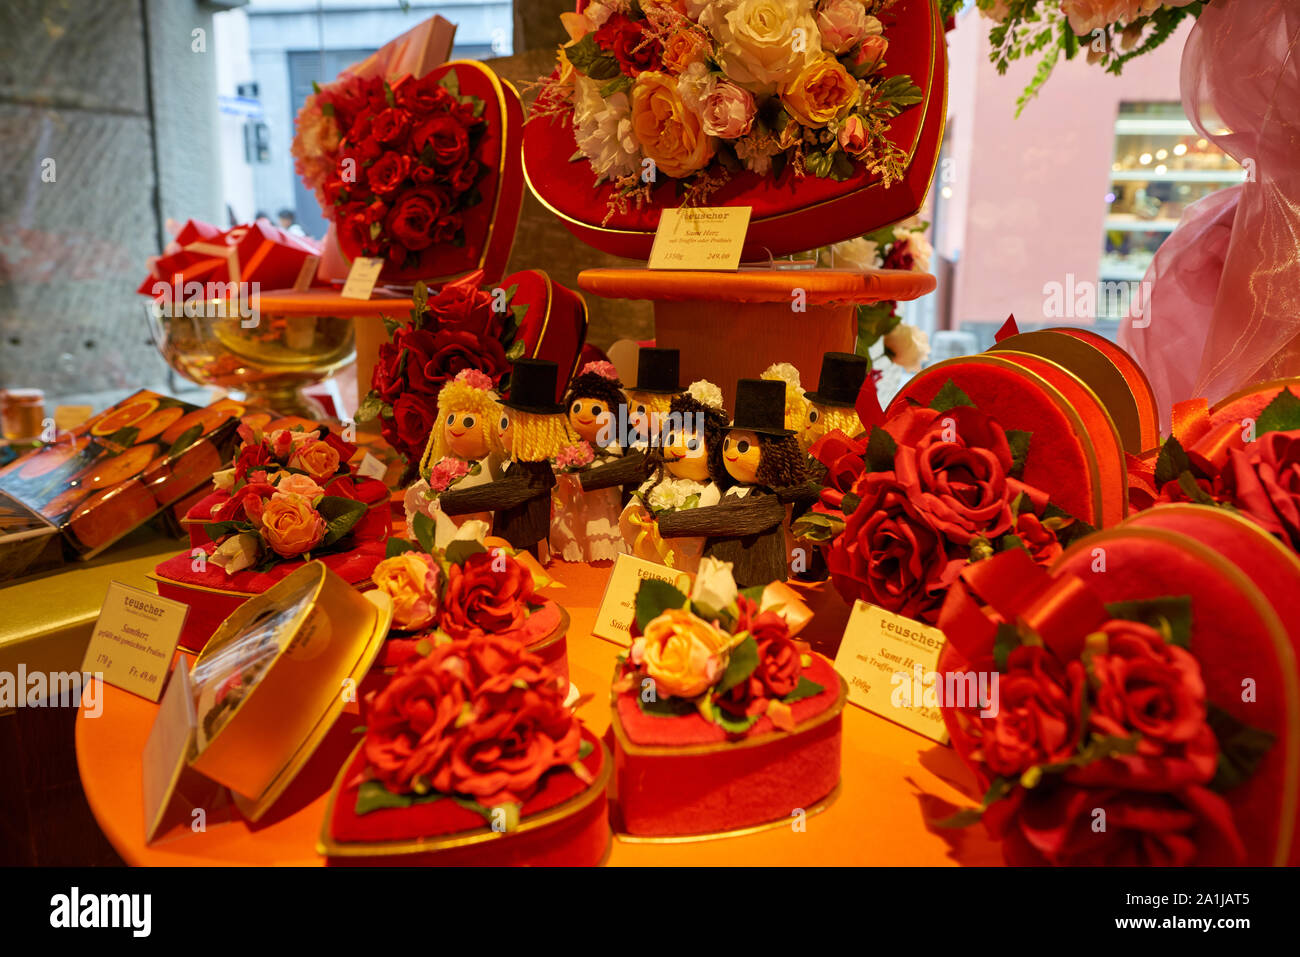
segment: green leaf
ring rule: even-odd
[[[865,456],[868,469],[874,472],[893,471],[897,447],[896,441],[890,433],[881,426],[873,426],[868,442]]]
[[[390,537],[387,541],[385,555],[386,558],[391,558],[410,551],[416,550],[416,545],[408,540],[396,537]]]
[[[1219,758],[1216,774],[1208,787],[1219,793],[1224,793],[1241,785],[1255,773],[1261,761],[1277,740],[1271,732],[1246,725],[1213,703],[1207,703],[1207,721],[1214,733],[1219,746]]]
[[[1191,471],[1192,467],[1190,459],[1177,439],[1170,435],[1161,446],[1158,455],[1154,475],[1155,484],[1158,488],[1171,481],[1176,481],[1185,472]]]
[[[1257,437],[1269,432],[1280,431],[1289,431],[1300,429],[1300,399],[1295,396],[1288,387],[1283,389],[1264,409],[1257,418],[1255,432]]]
[[[411,794],[400,794],[389,791],[380,781],[364,781],[358,789],[355,812],[359,816],[381,809],[410,808],[421,796],[426,800],[435,800],[443,795],[430,791],[430,795],[422,796]]]
[[[1023,473],[1029,450],[1032,433],[1024,430],[1007,430],[1006,435],[1013,459],[1011,474],[1016,477],[1020,477]]]
[[[833,155],[830,169],[828,174],[831,179],[837,182],[843,182],[848,179],[855,173],[856,169],[854,162],[846,153],[840,150]]]
[[[731,653],[729,663],[715,689],[717,693],[724,694],[749,677],[757,667],[759,662],[757,643],[751,635],[745,638]]]
[[[993,651],[995,664],[1000,672],[1005,672],[1008,665],[1008,659],[1011,652],[1023,644],[1021,632],[1013,625],[1008,623],[999,624],[996,632]]]
[[[929,408],[942,413],[960,406],[974,407],[975,403],[957,386],[953,380],[949,379],[929,404]]]
[[[355,417],[356,422],[366,422],[379,417],[385,404],[377,392],[371,390],[359,405]]]
[[[1159,597],[1129,601],[1107,603],[1106,608],[1113,618],[1138,622],[1148,625],[1161,633],[1167,643],[1186,648],[1190,645],[1192,622],[1192,603],[1190,595]]]
[[[320,498],[315,507],[326,521],[327,530],[321,545],[327,547],[345,537],[367,512],[367,507],[365,503],[353,499],[328,495]]]
[[[814,696],[823,692],[825,688],[820,684],[812,681],[802,674],[795,689],[781,699],[786,704]]]
[[[395,106],[395,96],[390,86],[387,81],[383,81],[383,86],[385,101],[390,108]]]
[[[412,529],[420,546],[426,553],[434,554],[434,522],[428,516],[421,512],[417,512],[412,521]]]
[[[832,158],[822,151],[808,153],[805,158],[805,166],[808,171],[819,178],[825,178],[829,176],[832,164]]]
[[[506,352],[506,358],[513,363],[524,355],[526,348],[526,343],[521,339],[517,339]]]
[[[402,327],[401,321],[386,316],[381,316],[381,318],[387,334],[391,340],[396,331]]]
[[[602,99],[607,99],[619,93],[627,93],[631,91],[633,84],[633,78],[621,74],[600,87],[599,94]]]
[[[636,595],[636,622],[642,633],[647,625],[665,610],[684,607],[687,603],[688,597],[669,583],[656,579],[646,579],[641,582]]]
[[[580,40],[563,47],[567,59],[577,71],[595,80],[611,80],[621,73],[617,59],[607,54],[596,44],[594,33],[589,33]]]
[[[462,565],[472,554],[485,553],[489,550],[480,541],[462,540],[456,540],[449,543],[445,551],[446,560],[452,564]]]
[[[1177,485],[1190,500],[1195,503],[1214,507],[1218,504],[1198,483],[1192,472],[1184,472],[1178,476]]]
[[[460,93],[458,72],[454,69],[449,69],[438,84],[445,89],[454,97],[459,101]]]
[[[580,745],[578,753],[578,760],[583,760],[592,754],[596,747],[589,741],[584,739]]]
[[[180,435],[176,440],[169,448],[166,454],[168,458],[177,455],[190,447],[199,439],[203,432],[203,425],[200,423],[192,426]]]
[[[203,524],[205,531],[213,542],[217,542],[229,535],[240,532],[253,531],[253,527],[250,523],[242,521],[217,521]]]
[[[978,822],[986,809],[1009,794],[1018,783],[1016,779],[998,777],[993,780],[979,807],[962,809],[947,818],[931,822],[934,826],[946,828],[957,828],[966,827]]]
[[[713,722],[729,734],[743,734],[753,727],[763,715],[760,713],[752,715],[743,715],[735,718],[721,708],[714,706],[713,711]]]

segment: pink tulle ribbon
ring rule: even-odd
[[[1214,402],[1251,383],[1300,374],[1300,0],[1223,0],[1206,5],[1183,50],[1180,79],[1184,110],[1197,130],[1245,167],[1246,182],[1216,192],[1187,207],[1179,225],[1158,250],[1147,273],[1141,307],[1121,327],[1120,341],[1146,370],[1161,410],[1163,432],[1168,432],[1172,403],[1198,396]]]

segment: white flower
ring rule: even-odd
[[[834,244],[821,254],[825,266],[850,267],[862,270],[867,270],[879,267],[878,244],[862,236]]]
[[[715,89],[717,82],[716,77],[703,62],[696,61],[690,64],[678,78],[677,86],[678,94],[686,107],[696,114],[703,114],[705,102]]]
[[[719,60],[728,78],[756,93],[774,93],[781,82],[798,73],[808,61],[821,53],[821,37],[812,13],[813,0],[719,0],[703,10],[699,21],[717,39]]]
[[[771,167],[771,157],[781,151],[775,139],[769,136],[757,136],[752,134],[732,143],[737,155],[747,169],[761,176],[767,175]]]
[[[236,471],[233,467],[222,470],[213,473],[212,477],[214,486],[217,490],[227,492],[231,491],[236,480]]]
[[[583,11],[583,15],[590,21],[595,28],[602,26],[613,12],[609,7],[602,3],[598,2],[592,2]]]
[[[260,540],[257,535],[250,533],[240,533],[226,539],[207,559],[210,563],[224,569],[227,577],[252,566],[258,555],[260,548]]]
[[[639,168],[640,155],[631,120],[630,105],[626,94],[619,92],[606,99],[601,97],[597,82],[580,75],[575,78],[574,126],[576,143],[585,157],[589,160],[598,180],[619,178],[633,172]]]
[[[702,379],[691,383],[686,390],[689,395],[705,406],[716,409],[721,409],[723,404],[723,397],[720,387],[707,380]]]
[[[692,606],[701,612],[703,617],[710,618],[716,617],[725,609],[737,601],[738,588],[733,576],[733,563],[721,561],[710,556],[704,556],[701,561],[690,595]]]
[[[800,374],[797,368],[790,363],[781,362],[772,364],[762,372],[761,378],[771,380],[779,380],[795,388],[801,388]]]
[[[665,479],[653,487],[648,494],[646,501],[655,512],[678,510],[683,507],[690,496],[701,494],[706,490],[705,484],[694,480],[686,479],[671,480]]]
[[[928,335],[917,327],[902,322],[884,337],[883,343],[886,351],[894,363],[910,373],[918,371],[930,352]]]
[[[919,232],[913,232],[902,225],[894,228],[894,237],[896,242],[903,242],[909,245],[914,264],[913,271],[928,272],[933,251],[932,244]]]

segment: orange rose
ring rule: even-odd
[[[303,496],[292,494],[278,493],[266,504],[261,516],[263,537],[273,551],[285,558],[291,558],[309,551],[320,544],[326,533],[326,522]]]
[[[781,89],[781,96],[788,112],[802,125],[813,128],[821,128],[845,112],[856,103],[859,97],[858,83],[834,57],[824,56],[812,61]]]
[[[400,629],[413,631],[426,628],[433,623],[437,608],[438,565],[425,553],[409,551],[381,561],[373,570],[372,579],[379,590],[389,595],[393,601],[393,625]]]
[[[337,450],[324,441],[318,439],[296,446],[288,460],[288,466],[305,472],[317,483],[323,482],[334,475],[339,465],[339,455]]]
[[[630,654],[633,663],[642,666],[646,674],[656,682],[656,693],[660,695],[690,698],[700,695],[719,680],[728,663],[731,638],[712,625],[684,609],[669,609],[647,624],[643,635],[634,641]]]
[[[701,117],[687,108],[678,93],[675,79],[663,73],[648,71],[638,76],[633,89],[631,113],[634,132],[643,151],[665,174],[677,178],[684,177],[704,167],[714,156],[716,141],[703,133]]]
[[[666,70],[673,75],[682,73],[691,63],[703,60],[709,51],[709,43],[707,35],[697,28],[687,27],[675,30],[669,37],[663,48],[662,60]]]

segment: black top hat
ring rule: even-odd
[[[656,394],[675,394],[683,391],[679,382],[679,353],[677,349],[651,347],[642,347],[638,353],[638,363],[636,383],[631,391],[644,392]]]
[[[806,392],[806,399],[817,404],[830,406],[853,407],[870,368],[870,362],[866,357],[840,352],[829,352],[824,354],[819,378],[817,392]]]
[[[558,364],[549,360],[526,358],[520,358],[514,361],[510,381],[509,397],[501,402],[504,407],[522,412],[536,414],[557,414],[564,411],[564,406],[556,401],[556,392],[558,381]]]
[[[785,428],[785,382],[780,380],[740,379],[737,384],[735,412],[734,419],[728,428],[780,436],[794,435],[793,430]]]

